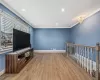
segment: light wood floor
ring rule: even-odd
[[[35,54],[35,56],[26,66],[19,74],[6,74],[0,77],[0,80],[91,80],[90,76],[88,76],[88,74],[83,70],[75,63],[70,59],[69,58],[65,58],[62,54],[54,54],[56,53],[52,54],[44,54],[40,53],[42,54]]]

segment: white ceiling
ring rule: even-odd
[[[19,13],[27,20],[34,25],[35,28],[45,28],[43,27],[48,28],[65,28],[63,27],[67,28],[72,26],[77,23],[76,18],[78,16],[84,15],[87,16],[94,11],[99,8],[100,8],[100,0],[4,0],[6,3]],[[62,12],[61,9],[64,8],[65,10],[65,12]],[[27,11],[22,11],[22,9],[24,9]],[[55,24],[58,23],[57,25]]]

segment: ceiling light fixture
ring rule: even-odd
[[[58,26],[58,23],[56,23],[56,26]]]
[[[65,9],[63,8],[60,10],[63,12],[65,12]]]
[[[79,23],[82,23],[86,17],[86,15],[82,15],[77,18],[77,19]]]
[[[27,10],[23,9],[21,10],[24,12]]]
[[[86,19],[87,15],[81,15],[79,16],[78,16],[72,19],[74,21],[79,21],[77,22],[81,23]]]
[[[77,19],[79,23],[82,23],[84,19],[83,17],[78,17],[78,19]]]

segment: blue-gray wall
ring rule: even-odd
[[[39,28],[35,29],[35,45],[34,49],[37,50],[50,50],[54,48],[54,49],[59,50],[65,50],[65,42],[69,41],[69,36],[70,32],[69,34],[69,29],[65,28],[61,29],[63,28],[51,28],[53,29],[49,28]]]
[[[4,70],[5,68],[5,54],[9,53],[8,52],[4,54],[0,54],[0,71]],[[8,9],[1,4],[0,5],[0,9],[1,9],[6,12],[15,17],[19,18],[21,20],[21,18],[20,18]],[[32,34],[35,34],[31,31],[31,42],[32,40],[31,44],[33,45],[33,43],[32,39],[34,35]],[[30,28],[30,30],[33,30],[33,29]],[[25,21],[22,20],[24,23]]]
[[[1,54],[3,55],[0,55],[0,71],[4,70],[5,68],[5,54]]]
[[[70,39],[71,41],[76,43],[77,44],[82,44],[90,46],[95,46],[97,42],[100,42],[100,10],[99,12],[85,20],[83,23],[77,25],[72,28],[71,29],[71,38]]]

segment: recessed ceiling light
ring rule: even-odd
[[[58,26],[58,23],[56,23],[56,26]]]
[[[25,12],[26,10],[27,9],[23,9],[21,10]]]
[[[63,8],[60,10],[63,12],[65,12],[65,9]]]

